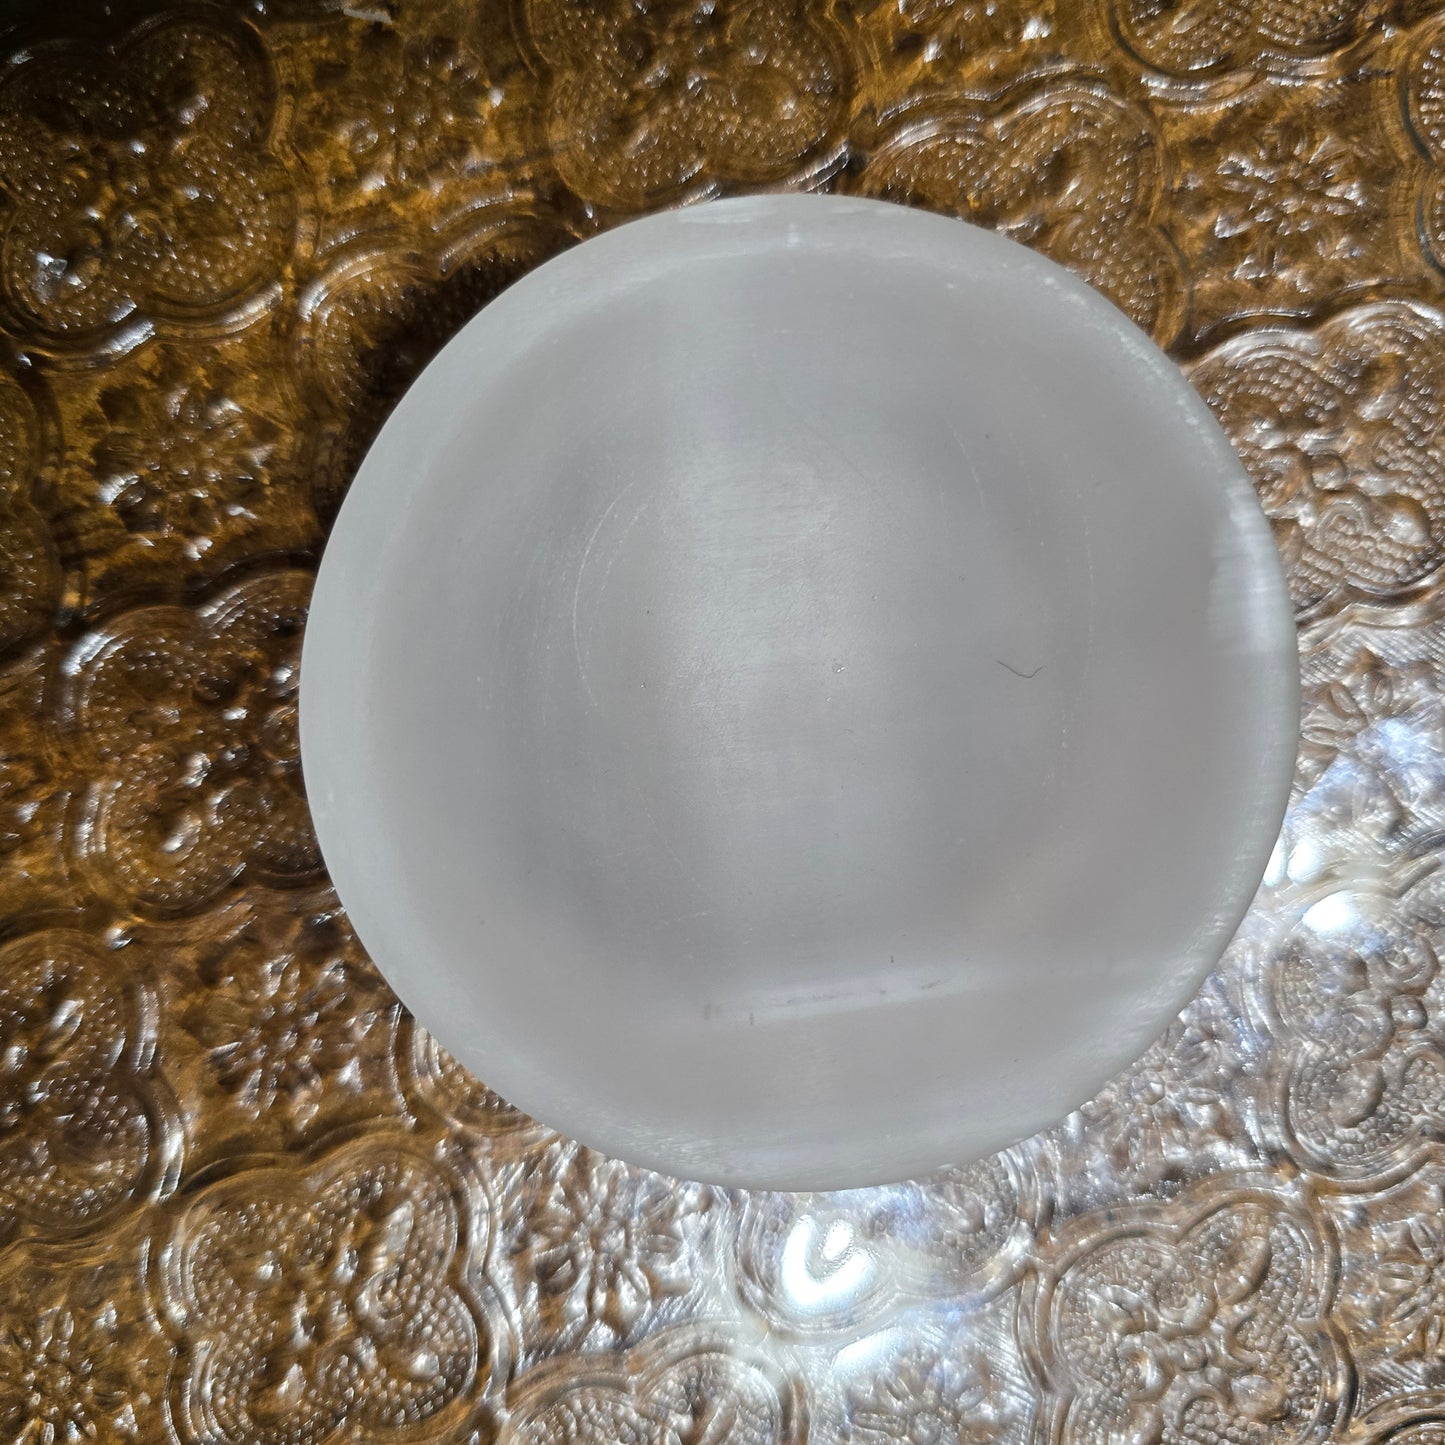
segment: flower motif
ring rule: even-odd
[[[1427,1400],[1438,1400],[1445,1373],[1445,1195],[1439,1165],[1432,1162],[1389,1183],[1375,1176],[1367,1190],[1338,1196],[1329,1213],[1340,1234],[1341,1266],[1338,1299],[1334,1309],[1352,1343],[1357,1364],[1356,1413],[1361,1423],[1415,1417]],[[1367,1438],[1378,1441],[1400,1437],[1382,1433]]]
[[[478,59],[452,36],[436,34],[401,34],[390,28],[369,26],[359,35],[355,51],[342,63],[320,66],[309,96],[303,135],[330,174],[326,178],[344,204],[360,204],[420,191],[438,192],[491,165],[486,144],[492,89]]]
[[[1354,598],[1380,599],[1406,595],[1429,583],[1445,560],[1445,463],[1439,439],[1445,408],[1445,372],[1438,360],[1445,319],[1427,308],[1383,302],[1345,313],[1313,331],[1273,329],[1246,334],[1206,355],[1192,370],[1192,379],[1231,436],[1258,488],[1285,560],[1295,606],[1306,619],[1333,611]]]
[[[843,1439],[850,1445],[994,1445],[1010,1437],[1021,1422],[1021,1411],[984,1356],[970,1356],[961,1361],[930,1353],[915,1353],[895,1362],[864,1391],[851,1391]]]
[[[1279,949],[1270,972],[1270,999],[1287,1041],[1285,1110],[1294,1143],[1314,1168],[1351,1171],[1373,1168],[1396,1153],[1420,1148],[1445,1121],[1445,979],[1427,933],[1436,908],[1427,879],[1418,896],[1404,903],[1374,893],[1340,890],[1313,904]]]
[[[76,1341],[76,1316],[62,1305],[43,1306],[34,1321],[25,1326],[10,1328],[0,1340],[0,1425],[12,1438],[26,1443],[97,1436],[101,1424],[132,1435],[134,1430],[125,1430],[125,1374],[116,1362],[96,1364],[89,1356],[84,1338]]]
[[[1080,1111],[1085,1140],[1100,1143],[1110,1170],[1137,1189],[1177,1191],[1187,1180],[1224,1164],[1241,1168],[1255,1157],[1241,1115],[1235,1088],[1248,1072],[1252,1044],[1238,1011],[1223,997],[1216,978],[1139,1061]],[[1086,1177],[1093,1173],[1086,1166],[1068,1173]]]
[[[371,1137],[346,1146],[305,1171],[253,1170],[204,1190],[187,1209],[166,1260],[165,1299],[168,1320],[187,1339],[186,1370],[174,1414],[184,1439],[213,1445],[323,1445],[360,1436],[383,1443],[427,1437],[465,1416],[488,1374],[481,1325],[458,1280],[461,1187],[403,1141]]]
[[[1358,172],[1356,160],[1335,134],[1316,134],[1298,119],[1285,117],[1252,136],[1245,149],[1225,156],[1217,165],[1209,191],[1214,236],[1225,243],[1239,237],[1239,248],[1233,255],[1233,274],[1246,281],[1265,280],[1302,251],[1329,260],[1347,245],[1347,230],[1328,223],[1358,221],[1371,210],[1372,198]]]
[[[175,536],[186,559],[195,560],[211,549],[219,533],[255,516],[267,489],[269,467],[281,443],[281,427],[269,418],[248,416],[235,399],[231,377],[199,369],[172,352],[144,390],[132,378],[103,390],[98,401],[108,427],[93,451],[99,500],[111,509],[129,533],[152,545]]]
[[[86,1440],[109,1442],[161,1439],[160,1401],[164,1386],[164,1364],[149,1327],[144,1323],[141,1303],[130,1296],[138,1270],[133,1264],[124,1276],[117,1270],[87,1268],[58,1272],[28,1260],[4,1279],[6,1305],[0,1315],[0,1437],[24,1445],[59,1445]]]
[[[1445,1356],[1445,1252],[1445,1227],[1441,1227],[1445,1204],[1437,1188],[1434,1213],[1421,1212],[1398,1224],[1380,1258],[1376,1279],[1388,1302],[1382,1320],[1400,1357],[1436,1359]]]
[[[545,1173],[529,1199],[520,1244],[538,1295],[537,1312],[546,1337],[564,1347],[637,1339],[667,1300],[685,1295],[693,1282],[694,1251],[709,1193],[698,1186],[683,1185],[569,1144],[554,1146],[544,1167]]]
[[[128,898],[165,912],[201,904],[245,869],[281,882],[313,873],[320,866],[301,787],[296,721],[298,651],[312,579],[296,571],[258,576],[228,591],[202,609],[152,608],[137,610],[79,644],[69,666],[73,748],[93,778],[75,842],[102,881]]]
[[[75,413],[73,461],[59,472],[77,605],[88,611],[137,590],[174,595],[242,560],[312,544],[318,527],[294,462],[297,442],[281,380],[272,368],[268,335],[254,332],[212,344],[162,342],[144,348],[107,371]]]
[[[1073,1231],[1080,1241],[1063,1252],[1054,1282],[1041,1295],[1039,1327],[1057,1439],[1086,1441],[1231,1439],[1249,1445],[1312,1439],[1327,1428],[1339,1398],[1335,1375],[1338,1346],[1322,1320],[1331,1279],[1329,1263],[1308,1219],[1273,1197],[1253,1196],[1220,1200],[1216,1189],[1203,1209],[1183,1214],[1177,1223],[1153,1211],[1139,1210],[1132,1223],[1083,1221]]]
[[[1346,886],[1367,876],[1397,877],[1401,860],[1434,848],[1445,813],[1445,772],[1440,767],[1437,740],[1445,726],[1445,670],[1436,638],[1442,598],[1434,594],[1410,613],[1414,625],[1402,628],[1393,612],[1370,622],[1346,610],[1311,629],[1303,650],[1301,745],[1294,793],[1276,855],[1277,881],[1308,887],[1316,898],[1322,883]]]
[[[60,344],[117,336],[151,319],[215,315],[249,298],[277,271],[289,246],[296,207],[286,173],[267,148],[272,80],[260,47],[250,31],[170,18],[140,28],[110,56],[75,47],[25,51],[0,83],[0,184],[12,203],[0,245],[0,280],[17,325]]]
[[[1175,254],[1155,220],[1160,196],[1159,143],[1148,115],[1091,78],[1053,78],[1046,89],[1029,88],[996,113],[961,109],[957,104],[911,110],[902,128],[871,157],[859,183],[865,193],[959,215],[1038,249],[1084,275],[1155,336],[1167,341],[1181,318],[1185,285]]]
[[[1025,72],[1057,25],[1055,0],[875,0],[858,7],[863,31],[871,38],[873,51],[886,63],[886,82],[892,95],[917,95],[932,91],[956,92],[961,81],[970,88]]]
[[[685,1330],[656,1337],[611,1367],[601,1364],[569,1376],[537,1372],[522,1384],[520,1396],[500,1436],[500,1445],[709,1445],[787,1445],[807,1439],[807,1425],[792,1390],[769,1359],[756,1356],[733,1340],[718,1342]]]
[[[202,1078],[219,1085],[222,1095],[252,1123],[284,1120],[290,1132],[308,1129],[324,1113],[329,1120],[388,1067],[391,1022],[399,1006],[363,954],[333,898],[303,899],[296,910],[249,909],[238,928],[200,946],[192,975],[202,988],[189,997],[183,1015],[187,1031],[203,1046]],[[373,1092],[368,1109],[374,1113],[379,1102]],[[214,923],[207,934],[222,931]]]
[[[58,931],[22,937],[0,951],[0,1239],[27,1230],[48,1238],[83,1232],[111,1219],[143,1195],[168,1189],[175,1160],[168,1114],[146,1070],[153,1043],[143,1025],[143,991],[127,983],[123,964],[102,959],[94,945],[81,935]]]
[[[547,136],[562,177],[586,200],[630,210],[720,183],[760,184],[802,179],[833,162],[841,147],[841,127],[852,81],[844,46],[821,12],[796,0],[723,4],[716,0],[609,0],[581,7],[564,0],[527,0],[528,26],[538,50],[553,70]]]
[[[1263,86],[1231,110],[1226,128],[1206,127],[1179,136],[1172,147],[1171,229],[1194,277],[1191,325],[1197,337],[1243,313],[1299,312],[1373,283],[1392,281],[1401,274],[1400,244],[1392,227],[1378,225],[1379,215],[1399,208],[1397,149],[1377,108],[1356,106],[1345,94],[1324,90],[1307,107],[1295,104],[1296,90]]]
[[[249,1018],[221,1020],[223,1032],[238,1035],[212,1049],[212,1058],[222,1085],[243,1098],[248,1107],[263,1111],[280,1099],[301,1119],[315,1116],[321,1084],[335,1078],[344,1084],[346,1071],[355,1067],[344,1032],[349,1019],[347,967],[339,960],[330,960],[313,973],[291,957],[268,961],[258,970],[254,982],[255,1011]]]
[[[1419,791],[1378,746],[1387,734],[1398,734],[1401,725],[1436,711],[1442,688],[1438,669],[1425,659],[1398,662],[1386,659],[1361,642],[1345,653],[1333,667],[1323,666],[1338,649],[1321,646],[1315,666],[1325,677],[1306,689],[1301,729],[1300,780],[1306,792],[1324,777],[1343,755],[1352,754],[1379,762],[1383,767],[1372,780],[1395,794],[1397,803],[1408,804]]]

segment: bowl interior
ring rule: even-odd
[[[385,427],[345,504],[318,583],[303,667],[303,749],[308,786],[327,862],[360,934],[403,999],[457,1057],[523,1109],[592,1145],[676,1173],[752,1185],[830,1187],[894,1179],[987,1152],[1055,1120],[1143,1050],[1211,968],[1254,890],[1281,816],[1295,739],[1295,640],[1270,534],[1232,450],[1173,365],[1105,301],[1040,257],[974,228],[873,203],[775,197],[698,208],[621,228],[541,268],[476,318],[430,367]]]

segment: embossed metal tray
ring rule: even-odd
[[[1445,679],[1445,309],[1445,17],[1415,0],[1241,6],[1221,0],[771,0],[255,0],[244,6],[115,3],[11,7],[0,20],[0,853],[0,1438],[208,1442],[473,1442],[1290,1441],[1445,1439],[1445,988],[1434,943],[1445,917]],[[745,1196],[679,1184],[577,1150],[507,1109],[407,1020],[358,948],[322,876],[299,785],[294,719],[297,649],[317,554],[338,500],[388,406],[438,344],[496,290],[575,239],[659,205],[764,187],[823,187],[908,201],[996,226],[1079,270],[1171,348],[1238,444],[1275,526],[1298,610],[1306,699],[1296,793],[1266,885],[1222,968],[1146,1059],[1055,1131],[983,1164],[913,1185],[841,1196]]]

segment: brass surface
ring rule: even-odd
[[[1445,1441],[1445,896],[1445,15],[1416,0],[387,0],[166,5],[55,0],[0,9],[0,1440],[316,1445],[491,1441],[645,1445],[1093,1442]],[[819,188],[890,197],[982,221],[1050,254],[1099,285],[1178,357],[1239,446],[1276,528],[1298,610],[1306,696],[1297,790],[1264,890],[1221,968],[1149,1056],[1057,1129],[993,1160],[916,1184],[833,1197],[747,1196],[667,1181],[579,1150],[512,1112],[448,1060],[402,1012],[350,933],[322,872],[300,785],[295,722],[298,646],[324,531],[385,411],[445,337],[501,286],[576,240],[651,208],[761,188]]]

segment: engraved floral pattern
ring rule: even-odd
[[[1384,302],[1347,312],[1312,331],[1280,328],[1249,333],[1207,355],[1192,370],[1193,381],[1217,413],[1256,483],[1288,570],[1292,598],[1303,617],[1318,616],[1356,598],[1382,599],[1409,594],[1430,582],[1440,567],[1445,526],[1445,468],[1441,457],[1438,420],[1445,405],[1445,377],[1437,363],[1445,322],[1433,309]]]
[[[1201,337],[1238,314],[1309,314],[1330,296],[1421,273],[1417,247],[1401,245],[1398,230],[1378,224],[1381,214],[1398,212],[1403,204],[1401,185],[1414,166],[1400,166],[1393,123],[1363,102],[1364,90],[1322,91],[1318,104],[1299,105],[1297,90],[1281,83],[1251,91],[1219,114],[1217,127],[1176,137],[1169,197],[1170,230],[1197,277],[1192,292],[1192,327]]]
[[[1054,1438],[1073,1441],[1229,1439],[1246,1443],[1314,1439],[1332,1423],[1337,1387],[1337,1343],[1319,1321],[1330,1287],[1329,1257],[1308,1221],[1271,1196],[1211,1201],[1203,1209],[1175,1219],[1142,1211],[1134,1222],[1095,1234],[1062,1256],[1055,1281],[1040,1295],[1039,1339],[1055,1404]]]
[[[1314,133],[1298,120],[1287,118],[1257,135],[1248,149],[1226,156],[1216,170],[1224,206],[1216,196],[1215,236],[1221,240],[1249,237],[1235,266],[1236,275],[1252,280],[1264,278],[1281,265],[1292,242],[1309,246],[1324,260],[1343,240],[1331,222],[1345,220],[1363,222],[1370,195],[1354,168],[1351,153],[1335,135]]]
[[[404,33],[394,26],[357,24],[309,64],[297,129],[298,144],[320,173],[323,206],[338,219],[415,212],[419,206],[447,204],[461,193],[484,190],[501,157],[516,150],[505,88],[491,76],[479,50],[455,26]]]
[[[173,345],[150,349],[99,387],[77,430],[86,445],[67,470],[65,483],[80,603],[92,607],[109,599],[111,592],[144,581],[153,591],[173,591],[218,572],[241,556],[295,550],[315,540],[316,528],[295,475],[292,435],[284,422],[284,395],[275,378],[257,376],[244,345]]]
[[[1445,590],[1441,586],[1441,280],[1445,259],[1445,27],[1428,0],[1230,3],[1226,0],[843,0],[826,4],[660,0],[278,0],[165,4],[10,5],[0,30],[0,1439],[267,1445],[681,1444],[1157,1440],[1439,1442],[1444,1408],[1439,858],[1445,833]],[[1074,266],[1183,357],[1244,455],[1287,557],[1300,618],[1305,711],[1296,795],[1257,907],[1212,983],[1149,1056],[1044,1139],[926,1182],[804,1200],[704,1190],[587,1155],[509,1110],[398,1010],[324,887],[301,796],[294,738],[295,666],[311,566],[362,453],[418,368],[487,298],[567,244],[636,212],[726,191],[819,186],[886,196],[992,225]]]
[[[1022,4],[1000,0],[871,0],[857,7],[872,64],[868,80],[880,89],[884,107],[889,109],[928,94],[955,94],[960,85],[982,89],[1023,75],[1047,53],[1060,20],[1055,0],[1025,0]]]
[[[766,184],[804,178],[833,164],[839,149],[839,132],[853,81],[847,52],[823,10],[790,0],[780,4],[749,0],[727,5],[711,0],[607,0],[588,7],[564,0],[527,0],[528,25],[535,44],[551,69],[547,137],[557,169],[579,195],[598,204],[628,209],[666,201],[688,191],[725,183]]]
[[[176,1139],[165,1099],[149,1068],[155,1042],[146,1025],[147,996],[120,957],[107,959],[90,939],[73,932],[55,931],[22,937],[0,949],[0,1244],[24,1232],[49,1240],[96,1229],[147,1198],[165,1193],[174,1181]]]
[[[0,1279],[0,1312],[0,1434],[22,1445],[66,1445],[80,1441],[120,1442],[161,1439],[165,1370],[163,1345],[137,1294],[135,1260],[127,1257],[124,1269],[113,1264],[95,1268],[93,1261],[58,1271],[34,1259],[22,1259]]]
[[[235,907],[209,917],[169,985],[184,985],[175,1013],[196,1053],[178,1043],[173,1052],[177,1074],[198,1099],[205,1098],[217,1121],[210,1144],[223,1139],[235,1146],[223,1125],[247,1135],[250,1147],[289,1145],[337,1126],[401,1111],[393,1080],[394,1030],[400,1006],[364,954],[330,891],[297,898],[284,907]]]
[[[1441,596],[1433,592],[1409,613],[1410,626],[1389,611],[1367,618],[1336,615],[1307,630],[1302,664],[1303,704],[1296,798],[1287,815],[1277,857],[1288,885],[1310,891],[1298,901],[1299,911],[1317,899],[1322,888],[1350,889],[1353,884],[1391,875],[1390,858],[1427,856],[1445,821],[1445,774],[1439,766],[1434,741],[1442,730]]]
[[[1380,655],[1357,632],[1350,640],[1356,645],[1343,656],[1331,656],[1334,649],[1320,645],[1307,663],[1304,719],[1301,730],[1305,754],[1302,764],[1303,779],[1310,784],[1326,779],[1334,767],[1348,755],[1355,764],[1373,761],[1379,764],[1371,779],[1398,804],[1426,802],[1431,779],[1413,777],[1409,765],[1414,759],[1392,755],[1385,745],[1386,737],[1407,729],[1424,732],[1422,725],[1439,711],[1440,677],[1438,662],[1429,654],[1402,660]]]
[[[206,1021],[206,1033],[219,1041],[210,1052],[220,1084],[258,1112],[280,1104],[302,1122],[316,1113],[323,1083],[336,1076],[344,1084],[347,1071],[355,1072],[349,1030],[372,1021],[352,1021],[347,998],[350,971],[338,959],[325,962],[313,974],[293,958],[284,957],[263,962],[248,981],[251,1009],[223,1008],[214,1022]]]
[[[101,495],[129,532],[151,539],[176,532],[191,557],[205,549],[222,519],[240,515],[257,489],[279,434],[274,424],[251,429],[225,384],[198,383],[177,366],[158,377],[157,402],[153,416],[138,408],[136,395],[128,389],[114,388],[101,394],[101,407],[112,427],[99,449]],[[167,437],[167,452],[157,457],[153,437],[158,434]]]
[[[740,1348],[684,1339],[680,1345],[664,1336],[618,1368],[593,1371],[571,1383],[565,1374],[544,1376],[528,1390],[502,1433],[503,1445],[673,1445],[682,1442],[728,1441],[730,1445],[781,1445],[806,1438],[806,1427],[792,1394],[769,1361]]]
[[[842,1438],[849,1445],[970,1445],[993,1445],[1021,1438],[1028,1417],[989,1361],[980,1353],[959,1360],[929,1351],[898,1359],[865,1387],[851,1391]]]
[[[1378,1279],[1387,1301],[1384,1317],[1402,1356],[1435,1359],[1445,1353],[1445,1320],[1441,1320],[1445,1301],[1445,1207],[1438,1199],[1438,1190],[1434,1208],[1411,1216],[1399,1224],[1383,1253]]]
[[[333,132],[355,168],[354,183],[358,191],[373,192],[384,187],[421,184],[477,162],[477,128],[466,124],[480,115],[485,101],[485,88],[478,64],[450,38],[417,36],[401,41],[393,33],[372,29],[362,38],[358,69],[323,89],[324,103],[335,107],[330,118]],[[378,84],[391,88],[384,124],[379,124],[372,104]]]
[[[457,1204],[461,1191],[440,1167],[388,1135],[346,1146],[307,1170],[256,1170],[208,1188],[185,1210],[164,1264],[163,1285],[168,1320],[196,1344],[185,1373],[172,1380],[172,1408],[182,1439],[216,1445],[276,1445],[360,1438],[386,1442],[429,1438],[466,1415],[488,1369],[486,1331],[457,1278],[458,1252],[467,1237]]]
[[[20,54],[0,81],[0,186],[11,201],[0,246],[0,281],[17,326],[57,343],[103,340],[162,317],[175,320],[211,316],[254,298],[280,267],[290,244],[296,201],[286,172],[266,147],[272,107],[268,66],[252,33],[241,28],[169,18],[144,26],[109,56],[76,46]]]
[[[1445,1255],[1441,1251],[1442,1177],[1433,1162],[1392,1186],[1332,1198],[1327,1206],[1340,1235],[1343,1251],[1338,1316],[1361,1364],[1356,1389],[1356,1415],[1375,1422],[1415,1414],[1445,1387],[1445,1352],[1438,1318],[1445,1305]]]
[[[76,820],[76,841],[99,881],[127,898],[164,912],[203,902],[248,869],[266,881],[284,882],[313,873],[318,861],[300,784],[296,716],[298,653],[310,585],[307,574],[285,571],[262,575],[223,593],[203,610],[139,609],[78,646],[68,666],[75,752],[95,771],[84,809]]]
[[[551,1147],[535,1180],[526,1180],[525,1213],[517,1243],[531,1280],[536,1316],[542,1337],[567,1347],[631,1342],[666,1318],[695,1286],[697,1253],[710,1191],[622,1164],[568,1142]]]
[[[1081,78],[1030,91],[994,113],[954,106],[910,112],[897,134],[883,143],[863,171],[862,188],[869,194],[957,214],[1040,250],[1082,274],[1161,340],[1169,339],[1180,322],[1184,289],[1176,255],[1155,220],[1161,189],[1156,136],[1146,113],[1091,79]]]
[[[1272,1003],[1291,1046],[1284,1069],[1284,1113],[1294,1145],[1314,1167],[1354,1174],[1418,1152],[1436,1136],[1445,1117],[1445,983],[1431,938],[1445,914],[1436,880],[1428,876],[1402,898],[1363,889],[1340,889],[1315,902],[1282,942],[1271,967]]]
[[[1076,1160],[1078,1148],[1101,1148],[1114,1178],[1143,1193],[1173,1194],[1202,1175],[1224,1169],[1240,1169],[1257,1162],[1258,1151],[1247,1127],[1251,1098],[1249,1062],[1260,1046],[1237,999],[1230,997],[1218,973],[1154,1046],[1055,1134],[1067,1160]],[[1065,1166],[1061,1194],[1096,1205],[1107,1201],[1090,1196],[1093,1171]]]

